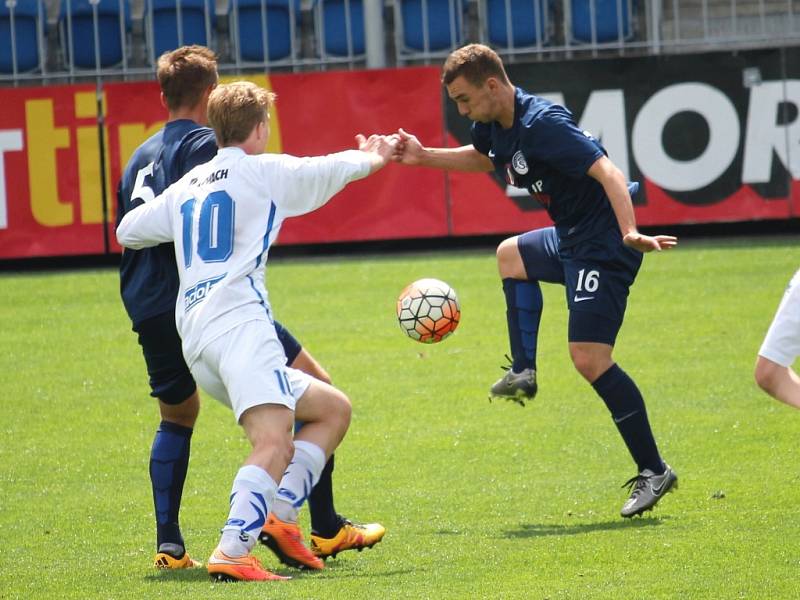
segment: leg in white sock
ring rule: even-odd
[[[274,503],[277,485],[270,475],[263,469],[255,465],[245,465],[238,472],[233,484],[231,495],[231,506],[228,519],[224,527],[221,541],[219,547],[222,552],[231,557],[243,556],[249,552],[255,544],[271,507]]]
[[[311,442],[296,439],[294,456],[281,480],[272,510],[279,519],[286,522],[296,522],[299,510],[318,481],[326,462],[326,455],[324,450]]]

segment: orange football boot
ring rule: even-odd
[[[339,552],[352,549],[361,551],[365,548],[370,548],[381,541],[386,531],[385,527],[378,523],[362,524],[354,523],[348,520],[344,520],[337,534],[332,538],[324,538],[312,532],[311,537],[311,550],[317,556],[324,559],[330,556],[335,557]]]
[[[291,578],[278,575],[264,569],[255,555],[249,554],[239,557],[229,557],[217,548],[209,559],[207,568],[210,576],[219,581],[255,581],[278,580],[286,580]]]
[[[270,513],[259,537],[259,541],[273,551],[282,563],[295,568],[303,569],[320,570],[324,568],[324,564],[322,560],[314,555],[303,543],[303,537],[300,529],[296,523],[285,522],[277,518],[274,514]]]
[[[160,569],[171,570],[188,569],[202,567],[202,563],[191,558],[181,545],[169,543],[164,543],[159,546],[157,553],[154,559],[154,567]],[[181,557],[177,559],[176,555],[181,551],[183,552]]]

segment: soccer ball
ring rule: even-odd
[[[397,301],[397,315],[400,327],[410,338],[422,343],[437,343],[449,336],[457,328],[460,318],[460,308],[456,292],[446,283],[436,279],[427,278],[415,281],[407,286],[400,294]]]

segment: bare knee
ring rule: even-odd
[[[310,430],[316,431],[321,436],[319,446],[328,447],[322,438],[329,440],[335,439],[336,443],[330,448],[334,448],[347,430],[350,424],[352,409],[349,398],[339,389],[316,380],[312,380],[308,388],[297,403],[295,417],[305,424],[301,431],[308,435]]]
[[[338,429],[345,432],[349,427],[352,415],[352,405],[350,400],[344,393],[339,390],[334,388],[336,393],[331,395],[330,406],[330,416],[334,422],[333,425]]]
[[[198,391],[196,390],[189,397],[179,404],[167,404],[159,400],[159,406],[162,419],[187,428],[193,428],[199,414],[200,404]]]
[[[577,345],[570,344],[570,353],[572,361],[576,369],[590,384],[596,380],[613,365],[610,354],[600,353],[587,350]]]
[[[592,359],[589,355],[579,352],[571,352],[572,361],[577,371],[589,382],[592,382],[600,375],[595,373],[596,370]]]
[[[766,358],[759,356],[757,360],[754,375],[757,385],[763,390],[771,395],[775,395],[775,392],[784,375],[786,368]]]
[[[277,430],[262,430],[252,440],[253,450],[253,454],[259,457],[259,462],[265,465],[283,465],[282,469],[289,464],[294,454],[294,446],[291,433]]]
[[[527,276],[518,246],[518,235],[502,241],[499,245],[496,252],[499,273],[501,278],[527,279]]]

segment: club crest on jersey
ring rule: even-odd
[[[512,164],[514,171],[522,175],[526,174],[528,171],[528,166],[522,151],[517,151],[512,158]]]
[[[192,308],[204,300],[210,293],[213,287],[227,275],[225,274],[217,277],[207,279],[199,282],[194,286],[184,292],[185,312],[187,312]]]

